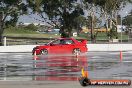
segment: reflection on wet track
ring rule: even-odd
[[[72,56],[68,55],[70,56],[43,56],[39,57],[39,59],[35,61],[34,62],[34,80],[77,80],[81,70],[81,67],[86,67],[86,68],[88,67],[87,62],[87,57],[85,56],[81,56],[75,57],[77,56]]]
[[[54,56],[51,55],[47,56],[38,56],[36,61],[30,53],[0,53],[0,80],[39,80],[37,81],[44,80],[62,80],[64,81],[69,80],[73,81],[77,80],[81,73],[81,68],[84,67],[86,71],[87,70],[88,70],[90,79],[91,78],[131,78],[132,76],[132,61],[131,57],[126,57],[132,55],[129,53],[124,55],[126,59],[122,60],[125,62],[120,62],[119,58],[117,56],[117,52],[113,53],[105,54],[109,52],[105,52],[99,53],[89,52],[89,54],[81,55],[77,56],[69,55],[62,56],[58,55]]]
[[[45,56],[37,56],[38,59],[36,61],[33,57],[33,56],[29,58],[22,58],[20,59],[16,57],[20,55],[15,55],[15,57],[0,59],[0,75],[2,79],[7,78],[5,79],[14,78],[25,77],[32,78],[29,80],[77,80],[79,75],[80,75],[81,68],[82,66],[87,68],[88,67],[87,62],[87,58],[84,54],[84,56],[74,56],[70,55],[66,56],[51,56],[53,55]],[[23,57],[22,55],[21,57]]]

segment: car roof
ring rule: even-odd
[[[79,42],[75,39],[73,38],[59,38],[57,39],[64,40],[71,40],[77,43]]]

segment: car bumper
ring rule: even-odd
[[[35,49],[35,47],[32,51],[32,55],[37,54],[35,55],[39,55],[40,54],[40,50],[39,49]]]

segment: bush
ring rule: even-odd
[[[33,24],[30,24],[24,28],[28,29],[26,30],[37,31],[38,27]]]

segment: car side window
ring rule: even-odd
[[[60,44],[65,44],[66,43],[65,40],[60,40]]]
[[[51,43],[54,45],[61,44],[63,45],[66,44],[73,44],[75,43],[71,40],[67,39],[68,40],[64,39],[66,40],[62,39],[61,40],[57,40]]]
[[[71,40],[65,40],[65,44],[73,44],[75,43]]]

